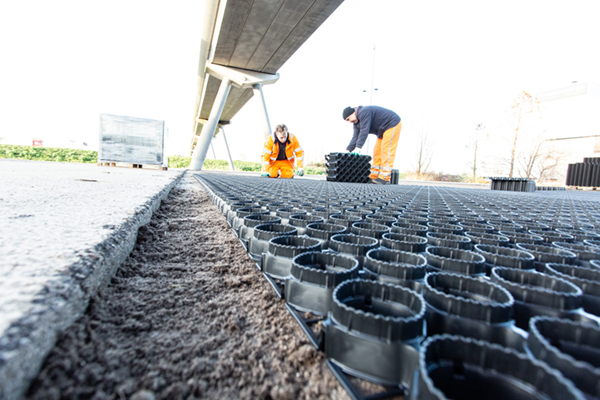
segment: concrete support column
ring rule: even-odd
[[[212,145],[212,140],[210,146],[213,156],[214,161],[215,160],[217,159],[216,156],[216,155],[213,144]]]
[[[269,119],[264,96],[262,89],[262,85],[259,83],[252,85],[254,94],[258,96],[260,100],[261,104],[261,108],[263,112],[263,120],[264,132],[265,140],[272,133]]]
[[[219,120],[221,115],[228,95],[231,88],[231,82],[229,78],[223,77],[208,120],[204,126],[193,153],[189,169],[192,170],[201,170],[210,144],[218,125]]]
[[[223,126],[220,126],[223,139],[227,153],[228,157],[229,166],[231,171],[235,171],[235,168],[233,162],[228,145],[227,139],[226,138],[225,131]]]

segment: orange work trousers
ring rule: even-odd
[[[402,126],[401,121],[396,126],[385,131],[382,137],[376,140],[373,152],[373,161],[370,176],[371,179],[376,179],[378,178],[386,181],[390,181],[398,143]]]
[[[280,177],[283,178],[293,178],[293,169],[288,160],[276,160],[274,164],[268,167],[268,172],[272,178],[276,178],[278,175],[278,171],[281,170]]]

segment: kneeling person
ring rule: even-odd
[[[296,136],[288,132],[286,124],[281,124],[276,127],[274,134],[268,137],[265,143],[262,155],[262,167],[261,176],[269,176],[275,179],[279,174],[281,178],[292,178],[294,174],[293,171],[294,163],[298,164],[297,175],[303,176],[304,172],[303,167],[303,151]]]

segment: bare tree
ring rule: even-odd
[[[520,170],[522,175],[528,179],[532,177],[534,167],[539,161],[543,156],[543,141],[539,141],[533,145],[528,153],[523,154],[523,156],[519,158]]]
[[[510,154],[508,162],[509,166],[509,177],[512,177],[515,169],[515,162],[519,154],[517,150],[518,143],[521,137],[528,132],[528,127],[535,126],[536,118],[539,119],[540,113],[539,101],[533,96],[524,90],[514,101],[509,110],[511,128],[515,133],[511,135]]]
[[[556,168],[566,159],[566,155],[562,152],[554,150],[550,152],[542,157],[536,168],[537,178],[538,181],[542,181],[551,178],[556,172]]]
[[[422,124],[419,130],[417,146],[416,148],[415,155],[414,169],[418,179],[421,179],[422,177],[427,171],[431,163],[433,156],[433,142],[429,136],[428,130],[428,126]]]
[[[550,143],[544,139],[544,132],[540,132],[530,143],[527,147],[527,151],[521,153],[519,160],[519,167],[520,173],[529,179],[534,179],[540,181],[551,176],[555,172],[555,168],[565,159],[565,154]]]
[[[475,128],[475,133],[468,139],[468,143],[465,147],[473,151],[473,159],[472,163],[468,163],[469,167],[472,171],[473,175],[473,180],[475,180],[477,175],[477,169],[478,161],[477,163],[478,153],[480,150],[480,143],[481,139],[480,132],[481,130],[485,130],[485,126],[481,123],[478,123]]]

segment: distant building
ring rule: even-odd
[[[572,163],[582,162],[584,157],[600,157],[600,105],[600,84],[594,83],[579,83],[575,82],[569,86],[542,92],[535,94],[543,110],[544,124],[546,128],[545,136],[548,144],[556,151],[565,155],[557,167],[555,175],[559,183],[564,184],[566,176],[567,164]]]

